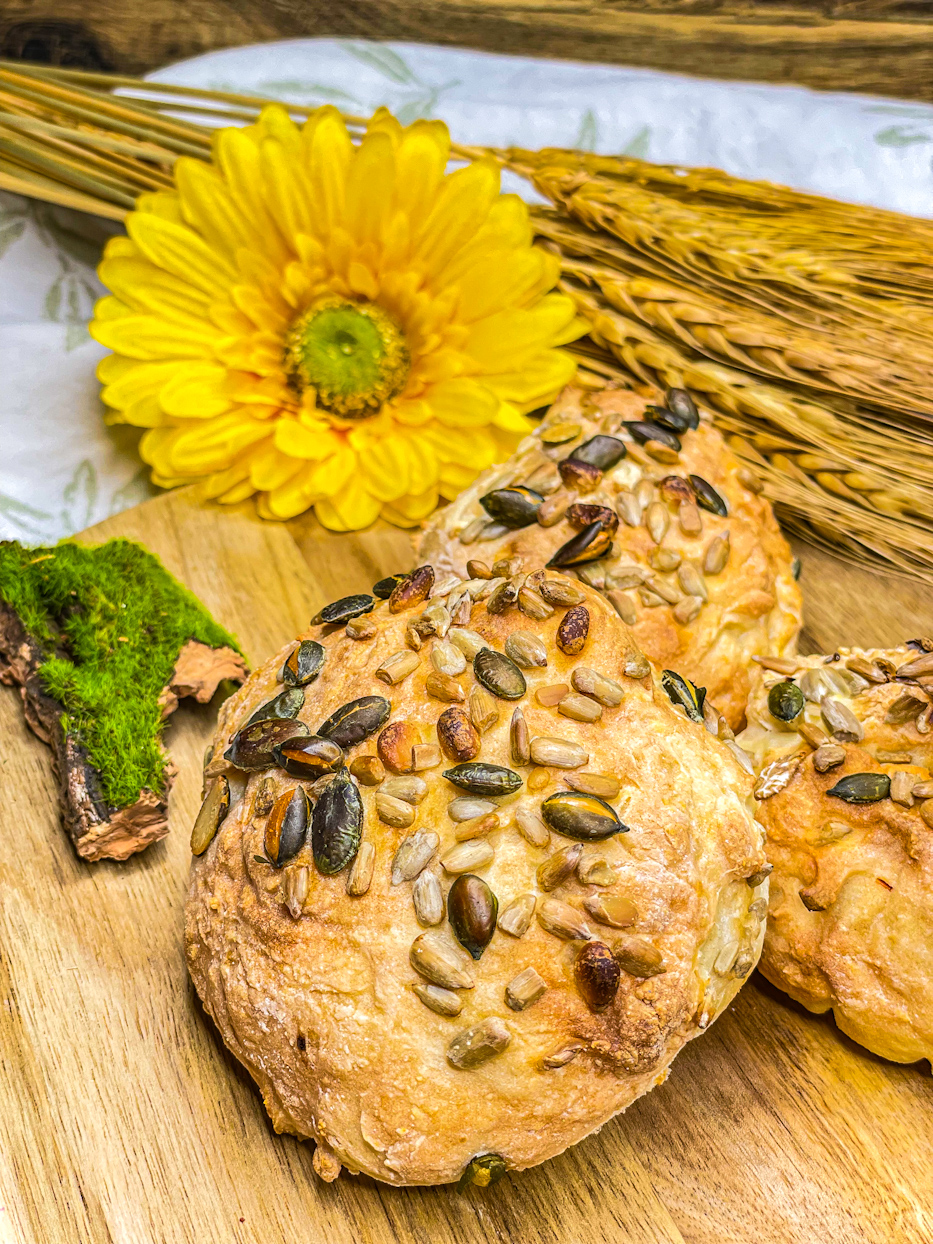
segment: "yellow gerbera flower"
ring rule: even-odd
[[[557,259],[533,245],[527,209],[518,197],[500,194],[498,168],[484,159],[447,175],[450,139],[443,123],[420,121],[404,129],[385,109],[376,113],[357,146],[335,108],[321,108],[300,128],[281,106],[271,105],[251,127],[218,131],[211,164],[184,158],[176,164],[177,191],[143,195],[127,220],[127,236],[110,240],[98,272],[113,295],[98,302],[90,332],[113,352],[98,367],[109,419],[147,428],[140,449],[156,483],[168,487],[201,478],[206,496],[233,503],[259,492],[260,513],[283,520],[314,506],[319,520],[334,530],[359,529],[382,516],[412,526],[512,449],[529,428],[526,413],[549,402],[573,374],[574,362],[560,347],[583,332],[569,298],[551,292],[560,271]]]

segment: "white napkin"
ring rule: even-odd
[[[330,103],[365,116],[384,103],[405,122],[424,116],[442,117],[455,137],[466,143],[575,146],[602,152],[624,152],[657,161],[720,167],[735,175],[766,179],[848,200],[921,215],[933,215],[933,107],[852,95],[822,94],[800,88],[708,81],[643,70],[502,56],[421,45],[299,40],[215,52],[153,73],[155,81],[243,91],[302,104]],[[95,256],[110,227],[103,222],[0,192],[0,538],[50,542],[144,499],[153,492],[134,450],[138,432],[103,426],[94,368],[103,351],[87,335],[85,325],[100,288],[94,275]]]

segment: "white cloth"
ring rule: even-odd
[[[637,69],[501,56],[421,45],[297,40],[215,52],[154,73],[157,81],[249,92],[303,104],[331,103],[364,116],[383,103],[406,122],[426,115],[445,119],[454,138],[467,143],[575,146],[602,152],[625,152],[657,161],[720,167],[735,175],[767,179],[851,201],[933,216],[933,107],[860,96],[816,93],[803,88],[709,81]],[[93,271],[96,253],[109,225],[0,192],[0,538],[52,541],[143,499],[152,492],[135,451],[137,432],[103,426],[94,368],[103,351],[87,336],[85,325],[100,289]]]

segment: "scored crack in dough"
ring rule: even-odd
[[[420,544],[420,559],[466,577],[469,562],[483,575],[498,560],[518,555],[530,563],[544,563],[574,540],[581,546],[564,554],[579,559],[562,569],[606,593],[650,660],[676,669],[702,687],[734,731],[742,726],[757,651],[788,655],[796,650],[802,608],[791,555],[767,501],[707,417],[681,389],[666,401],[690,413],[658,412],[644,398],[625,390],[590,392],[571,386],[562,393],[538,427],[505,463],[490,468],[454,501],[430,518]],[[532,619],[541,603],[529,594],[518,603]],[[678,425],[697,423],[678,432],[652,422],[660,417]],[[600,519],[604,527],[594,537],[591,524]]]
[[[770,981],[813,1012],[833,1011],[839,1029],[875,1053],[900,1063],[933,1058],[933,704],[933,641],[920,640],[896,649],[841,649],[827,656],[762,658],[764,681],[749,703],[749,725],[737,741],[753,756],[759,776],[756,788],[772,872],[768,928],[760,968]]]
[[[582,583],[512,563],[507,582],[553,603],[551,616],[532,623],[516,604],[495,603],[486,583],[438,582],[429,567],[375,585],[381,601],[358,595],[321,612],[340,622],[317,624],[265,664],[224,707],[206,766],[207,797],[194,832],[195,859],[186,911],[186,949],[192,980],[228,1047],[256,1079],[276,1129],[315,1139],[322,1147],[320,1173],[332,1178],[337,1163],[394,1184],[491,1181],[505,1170],[529,1167],[577,1142],[664,1078],[676,1052],[715,1019],[751,972],[760,952],[767,888],[763,843],[748,775],[731,740],[721,741],[703,723],[700,694],[672,671],[659,678],[605,598]],[[430,693],[437,655],[462,694],[457,701]],[[562,715],[557,686],[601,712]],[[396,680],[398,653],[412,657]]]

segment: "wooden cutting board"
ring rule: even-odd
[[[60,829],[48,751],[26,731],[14,692],[2,688],[0,707],[0,1244],[599,1244],[813,1244],[928,1244],[933,1238],[933,1089],[928,1064],[900,1067],[873,1057],[840,1035],[830,1019],[811,1017],[755,975],[726,1014],[677,1058],[668,1081],[590,1138],[555,1160],[461,1197],[450,1187],[398,1190],[346,1175],[324,1186],[311,1171],[312,1146],[273,1134],[252,1082],[226,1054],[188,983],[182,952],[182,906],[189,866],[188,831],[198,804],[200,760],[215,710],[181,707],[166,736],[180,775],[171,796],[169,838],[124,864],[79,862]],[[296,633],[322,603],[412,563],[408,536],[387,528],[353,536],[331,536],[310,520],[287,525],[261,523],[248,505],[220,512],[181,492],[156,499],[83,533],[90,542],[121,534],[144,542],[238,636],[254,664]],[[809,645],[830,650],[837,641],[892,642],[933,630],[929,590],[853,570],[824,555],[802,548]]]

